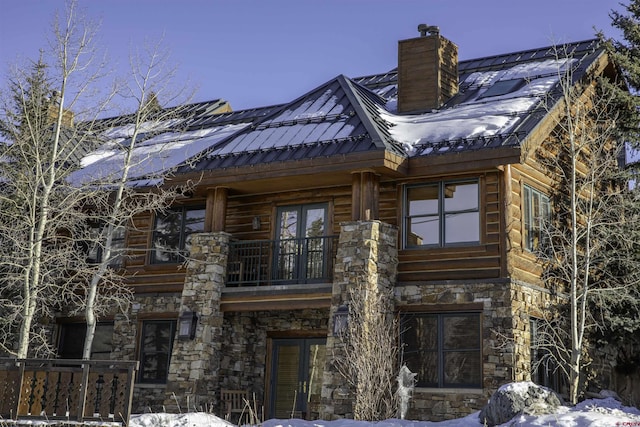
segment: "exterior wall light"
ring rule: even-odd
[[[180,315],[178,323],[178,340],[191,340],[195,338],[195,335],[197,323],[197,313],[189,311],[185,311]]]
[[[342,305],[338,307],[333,316],[333,336],[343,336],[347,332],[349,319],[349,310],[347,305]]]
[[[261,226],[261,220],[259,216],[254,216],[253,220],[252,221],[252,229],[255,231],[260,230]]]

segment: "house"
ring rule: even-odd
[[[165,184],[197,183],[166,212],[139,217],[121,238],[129,253],[124,263],[135,298],[129,313],[100,320],[94,345],[95,357],[141,361],[134,397],[134,412],[174,407],[174,396],[189,399],[189,405],[226,411],[219,397],[222,390],[244,390],[264,407],[265,417],[343,418],[351,413],[351,395],[331,360],[341,339],[334,327],[336,317],[348,304],[348,290],[362,282],[393,291],[393,309],[400,319],[403,360],[418,377],[408,418],[438,420],[462,416],[479,409],[502,383],[533,379],[551,384],[549,372],[532,372],[531,330],[545,303],[555,297],[540,279],[540,269],[533,252],[541,232],[537,221],[549,206],[548,188],[552,180],[527,153],[541,146],[553,128],[552,112],[558,96],[559,71],[571,66],[577,79],[589,79],[613,70],[597,39],[566,44],[567,57],[548,47],[459,62],[456,45],[439,34],[437,27],[420,26],[421,36],[398,42],[398,69],[355,79],[339,75],[289,103],[234,112],[221,100],[193,105],[181,119],[179,133],[174,122],[157,127],[143,144],[160,155],[140,162],[131,183],[145,188],[149,172],[164,168],[174,171]],[[83,326],[63,316],[56,320],[61,357],[72,357],[72,344],[81,342]],[[97,150],[88,156],[78,177],[95,170],[117,171],[118,153]],[[125,119],[115,122],[101,136],[119,142],[131,136]],[[501,345],[500,337],[509,338],[510,346]]]

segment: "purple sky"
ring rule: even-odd
[[[101,21],[99,35],[113,62],[127,71],[130,45],[143,43],[146,38],[157,39],[163,36],[174,63],[178,64],[180,80],[188,80],[198,88],[194,101],[225,98],[235,110],[290,101],[339,74],[355,77],[387,71],[395,67],[397,59],[397,41],[418,36],[417,24],[439,25],[442,35],[458,44],[460,60],[551,45],[557,42],[576,41],[593,38],[595,27],[615,37],[608,14],[611,9],[622,10],[618,0],[255,0],[80,0],[79,4],[90,18]],[[0,0],[0,87],[5,88],[8,66],[26,58],[37,59],[40,47],[46,47],[55,10],[64,11],[64,0]]]

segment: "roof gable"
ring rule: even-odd
[[[403,150],[394,140],[389,131],[389,123],[383,120],[378,112],[385,104],[386,100],[368,89],[353,82],[344,76],[340,75],[293,101],[267,117],[242,130],[211,148],[205,159],[194,165],[182,168],[180,172],[214,169],[219,167],[246,166],[260,163],[301,159],[376,150],[390,150],[400,154]]]

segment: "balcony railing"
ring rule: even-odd
[[[0,419],[50,419],[79,421],[113,421],[127,425],[130,414],[134,380],[139,362],[98,361],[59,359],[10,359],[0,358]]]
[[[274,240],[231,241],[228,263],[226,286],[231,287],[260,286],[286,284],[322,283],[331,280],[333,267],[337,248],[337,236],[314,237]]]

